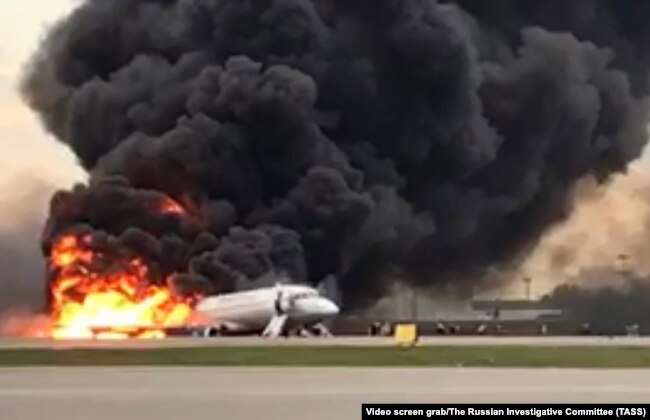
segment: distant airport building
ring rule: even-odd
[[[486,321],[497,319],[508,321],[517,321],[545,319],[558,319],[563,317],[563,311],[553,307],[545,302],[535,300],[469,299],[464,301],[456,299],[434,296],[402,285],[396,286],[392,294],[379,301],[376,305],[364,314],[368,317],[399,321],[407,320],[414,321],[437,321],[444,320],[467,321]]]
[[[394,324],[402,322],[417,322],[423,334],[487,334],[491,333],[508,334],[571,334],[582,333],[584,327],[573,321],[560,309],[552,307],[549,303],[535,300],[470,299],[463,301],[431,295],[402,286],[398,286],[391,295],[381,300],[370,310],[340,320],[338,324],[341,328],[338,333],[344,332],[345,328],[354,326],[358,333],[365,328],[359,326],[379,322],[385,322]]]
[[[472,301],[471,305],[473,312],[489,319],[495,320],[508,321],[558,320],[563,318],[563,311],[553,307],[546,302],[530,300],[478,300]]]

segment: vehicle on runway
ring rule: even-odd
[[[208,322],[194,331],[206,336],[253,334],[260,334],[265,337],[278,337],[295,330],[309,331],[324,335],[331,335],[323,323],[339,314],[339,307],[332,301],[316,289],[308,286],[292,284],[278,284],[271,287],[207,297],[198,302],[195,308]]]

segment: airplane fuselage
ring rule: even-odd
[[[315,289],[306,286],[296,285],[279,285],[279,286],[208,297],[199,302],[196,307],[197,311],[213,326],[220,330],[235,333],[258,333],[268,327],[273,319],[282,317],[283,328],[291,328],[299,326],[310,326],[336,316],[339,311],[338,307],[331,301],[323,296]]]

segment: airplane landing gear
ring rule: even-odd
[[[332,337],[332,333],[329,330],[324,324],[320,323],[319,323],[310,327],[308,331],[312,335],[318,337]]]
[[[220,332],[218,328],[214,327],[206,327],[203,332],[203,336],[207,338],[214,337],[216,337],[220,335]]]
[[[226,330],[222,328],[215,326],[207,326],[195,328],[192,334],[195,337],[211,338],[216,337],[222,336],[226,334]]]

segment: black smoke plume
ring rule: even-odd
[[[50,131],[74,151],[93,181],[55,196],[44,238],[45,253],[53,237],[72,229],[92,229],[144,254],[183,284],[203,284],[224,291],[241,278],[253,281],[269,271],[288,272],[295,280],[316,283],[328,275],[337,275],[346,306],[361,305],[382,294],[388,281],[397,275],[415,284],[431,286],[451,281],[475,281],[487,266],[505,261],[531,246],[548,225],[563,218],[570,209],[571,187],[578,178],[592,175],[603,181],[639,156],[646,141],[643,100],[647,92],[650,63],[650,3],[644,0],[590,0],[529,2],[510,0],[87,0],[50,32],[33,60],[24,80],[25,97]],[[164,200],[163,193],[184,206],[187,214],[156,212],[149,203]]]

